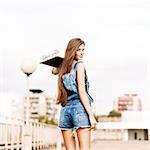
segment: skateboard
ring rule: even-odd
[[[58,50],[54,50],[54,52],[52,54],[48,55],[46,55],[42,56],[42,58],[40,62],[40,64],[43,64],[48,65],[54,67],[58,67],[62,64],[63,60],[63,58],[59,56],[58,55],[59,51]]]
[[[63,60],[63,58],[58,56],[54,57],[40,63],[43,64],[48,65],[54,67],[58,67],[62,64]]]

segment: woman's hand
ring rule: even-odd
[[[53,75],[57,75],[59,73],[58,68],[54,67],[52,69],[52,73]]]
[[[94,116],[95,115],[93,115],[89,116],[89,117],[91,125],[91,129],[96,130],[97,121],[96,120]]]

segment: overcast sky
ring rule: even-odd
[[[57,48],[63,56],[67,44],[70,39],[76,37],[82,38],[86,44],[84,61],[89,77],[91,93],[96,101],[96,112],[99,114],[107,114],[112,108],[113,102],[118,96],[122,96],[126,93],[137,92],[142,101],[144,110],[147,108],[148,100],[148,77],[147,67],[148,63],[148,57],[150,46],[150,0],[66,0],[57,0],[53,1],[45,0],[4,0],[6,1],[0,1],[0,66],[1,70],[0,77],[0,108],[8,107],[10,99],[13,97],[22,103],[22,97],[25,92],[26,86],[26,80],[25,75],[21,72],[20,67],[23,60],[28,57],[36,60],[43,55],[52,53]],[[57,87],[57,77],[51,75],[51,67],[44,65],[39,65],[35,73],[32,75],[30,84],[31,88],[39,88],[45,91],[49,94],[56,95]]]

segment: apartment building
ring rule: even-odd
[[[56,97],[51,96],[46,93],[43,91],[39,89],[30,89],[30,92],[28,96],[29,100],[29,103],[30,119],[38,120],[40,116],[46,116],[49,120],[54,119],[55,119],[57,113],[58,107],[56,104]],[[24,117],[26,113],[27,97],[27,96],[25,96],[24,103]]]

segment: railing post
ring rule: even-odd
[[[5,149],[8,149],[8,125],[7,121],[8,123],[8,119],[9,118],[5,117],[5,123],[6,121],[5,128],[5,132],[6,130],[5,135]]]
[[[16,123],[17,129],[17,140],[16,138],[17,142],[17,150],[19,150],[20,144],[20,138],[19,140],[20,132],[20,121],[21,120],[17,119],[17,125]]]
[[[23,145],[23,150],[32,150],[32,133],[29,120],[30,120],[30,106],[29,91],[29,81],[30,77],[31,76],[27,75],[27,89],[26,94],[27,92],[26,99],[26,125],[25,123],[23,129],[24,127]]]
[[[23,130],[24,130],[23,133],[24,133],[23,138],[23,150],[31,150],[32,148],[32,143],[31,132],[30,128],[24,125]]]
[[[33,150],[37,149],[36,148],[36,124],[33,120],[32,126],[33,125],[32,129],[33,141]]]
[[[11,134],[11,141],[10,142],[11,146],[11,150],[15,149],[14,148],[14,134],[15,124],[14,123],[15,119],[13,118],[10,119],[11,131],[10,130]]]

